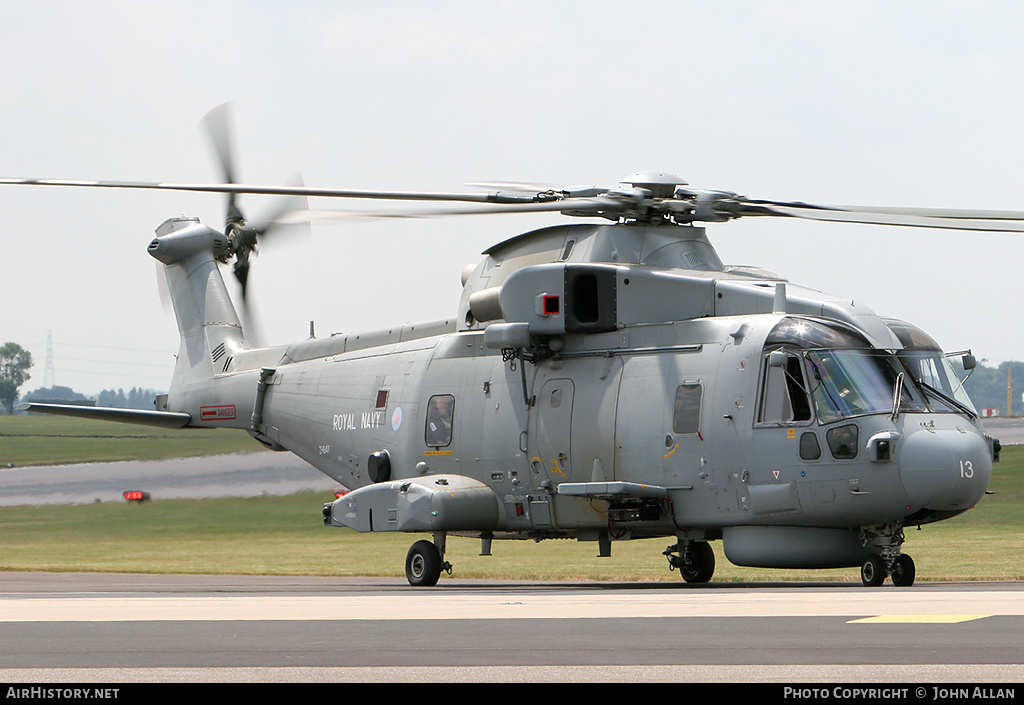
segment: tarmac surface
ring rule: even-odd
[[[194,499],[227,496],[287,495],[306,490],[330,492],[340,487],[338,483],[291,453],[255,452],[250,453],[150,461],[103,462],[71,465],[0,468],[0,506],[60,504],[124,501],[123,493],[132,489],[149,492],[151,499]]]
[[[1018,683],[1024,680],[1024,586],[1013,583],[940,583],[870,589],[850,584],[664,584],[550,583],[445,579],[435,588],[412,588],[399,579],[0,573],[0,678],[9,682],[115,682],[674,682]]]
[[[1014,445],[1024,443],[1024,417],[987,417],[982,420],[982,426],[986,433],[1000,440],[1002,445]]]

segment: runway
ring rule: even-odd
[[[199,457],[144,461],[103,462],[70,465],[0,468],[0,506],[59,504],[79,504],[97,502],[124,502],[122,493],[128,490],[143,490],[154,499],[197,499],[228,496],[247,497],[265,495],[286,495],[308,490],[328,492],[339,487],[338,483],[290,453],[255,452]]]
[[[850,584],[720,584],[696,588],[682,584],[540,583],[446,579],[436,588],[417,589],[391,579],[9,573],[0,576],[0,676],[9,682],[305,681],[657,682],[687,680],[702,682],[1019,682],[1024,679],[1024,587],[1014,583],[941,583],[872,589]]]

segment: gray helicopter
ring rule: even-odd
[[[724,265],[701,225],[754,216],[993,231],[1024,231],[1024,212],[842,207],[750,199],[733,193],[695,189],[671,173],[635,173],[616,188],[507,188],[464,193],[386,192],[236,184],[224,135],[216,139],[226,180],[222,185],[3,179],[0,184],[191,190],[229,194],[224,233],[185,216],[164,221],[147,248],[166,274],[181,341],[169,391],[151,412],[27,403],[29,410],[167,427],[241,427],[268,448],[293,452],[350,490],[322,508],[325,525],[424,534],[409,550],[404,570],[411,585],[432,586],[453,567],[444,559],[447,535],[478,537],[487,555],[494,539],[573,539],[596,542],[603,557],[617,541],[663,537],[672,542],[663,553],[687,583],[711,581],[716,559],[709,542],[721,540],[726,558],[735,565],[771,568],[860,567],[865,586],[914,584],[915,562],[902,551],[905,529],[958,516],[982,499],[1001,445],[985,432],[949,358],[929,335],[909,323],[878,316],[865,305],[796,285],[765,269]],[[235,202],[238,194],[466,203],[437,213],[548,211],[598,220],[537,229],[492,246],[462,274],[463,292],[454,316],[437,320],[259,348],[248,343],[218,266],[232,261],[244,295],[251,253],[270,226],[249,224]],[[317,213],[287,212],[274,220],[318,219]],[[974,366],[972,355],[958,352],[966,370]]]

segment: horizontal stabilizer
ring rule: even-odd
[[[15,410],[93,419],[167,428],[180,428],[190,424],[191,416],[187,413],[101,407],[47,403],[27,402],[17,406]]]

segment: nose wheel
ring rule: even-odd
[[[891,578],[894,585],[900,587],[908,587],[913,585],[916,575],[916,568],[913,560],[909,555],[901,554],[888,560],[878,555],[870,555],[861,566],[861,576],[863,584],[868,587],[876,587],[882,585],[887,575]]]
[[[915,563],[910,556],[901,553],[901,547],[904,542],[903,526],[898,523],[892,523],[861,528],[861,541],[866,550],[878,551],[868,555],[861,567],[861,576],[864,586],[875,587],[883,584],[887,576],[891,577],[893,584],[899,587],[908,587],[913,585],[916,575]]]
[[[916,576],[916,568],[913,560],[909,555],[901,554],[895,562],[890,572],[890,576],[894,585],[902,587],[908,587],[913,584]]]

